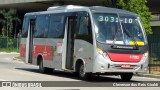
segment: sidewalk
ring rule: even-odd
[[[0,54],[19,54],[21,53],[15,52],[0,52]]]
[[[160,79],[160,75],[150,74],[146,74],[142,75],[136,75],[140,77],[144,77],[155,78]]]
[[[12,58],[20,56],[20,54],[16,52],[0,52],[0,57],[3,58]]]

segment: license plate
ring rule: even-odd
[[[131,65],[129,64],[123,64],[122,63],[121,68],[131,68]]]

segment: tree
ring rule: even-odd
[[[106,0],[102,2],[103,7],[104,6],[117,8],[117,3],[116,5],[117,1],[118,0]]]
[[[13,43],[13,40],[12,39],[8,39],[8,38],[12,36],[14,21],[18,22],[16,21],[20,22],[20,20],[17,16],[17,14],[16,10],[12,9],[8,10],[0,10],[0,14],[2,17],[0,19],[1,19],[2,31],[2,35],[3,37],[7,37],[7,47],[8,49],[8,44],[10,47]]]
[[[151,13],[150,14],[149,9],[146,5],[147,1],[145,0],[117,0],[117,4],[118,8],[125,9],[125,10],[129,10],[129,11],[137,13],[141,18],[143,25],[147,34],[147,35],[152,34],[151,25],[150,27]]]
[[[6,32],[5,27],[5,21],[4,20],[0,21],[2,22],[2,37],[5,37],[6,33],[5,30]]]
[[[0,14],[2,15],[1,21],[2,19],[1,24],[2,22],[2,36],[4,36],[11,37],[13,29],[14,21],[16,21],[20,22],[20,20],[17,16],[17,14],[16,10],[12,9],[8,10],[0,10]]]

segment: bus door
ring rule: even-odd
[[[66,50],[66,60],[65,65],[66,69],[68,69],[72,70],[73,68],[73,62],[74,50],[74,46],[75,34],[77,23],[77,16],[69,16],[68,19],[67,34]]]
[[[28,52],[28,57],[27,60],[28,58],[28,63],[32,63],[32,56],[33,52],[32,54],[33,50],[33,34],[35,27],[35,19],[30,19],[29,26],[28,36],[28,40],[27,45],[28,43],[28,49],[27,47],[28,51],[27,54]]]

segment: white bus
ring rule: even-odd
[[[78,74],[81,79],[87,79],[91,75],[100,74],[120,75],[122,80],[128,81],[132,78],[133,74],[143,74],[147,71],[148,65],[148,46],[144,28],[143,27],[140,18],[137,14],[127,11],[123,10],[98,6],[87,7],[83,6],[65,5],[67,6],[59,6],[49,7],[46,11],[38,12],[26,13],[24,17],[22,35],[20,49],[20,55],[24,62],[36,65],[39,65],[39,70],[43,73],[47,71],[50,71],[54,69],[63,71],[79,73]]]

